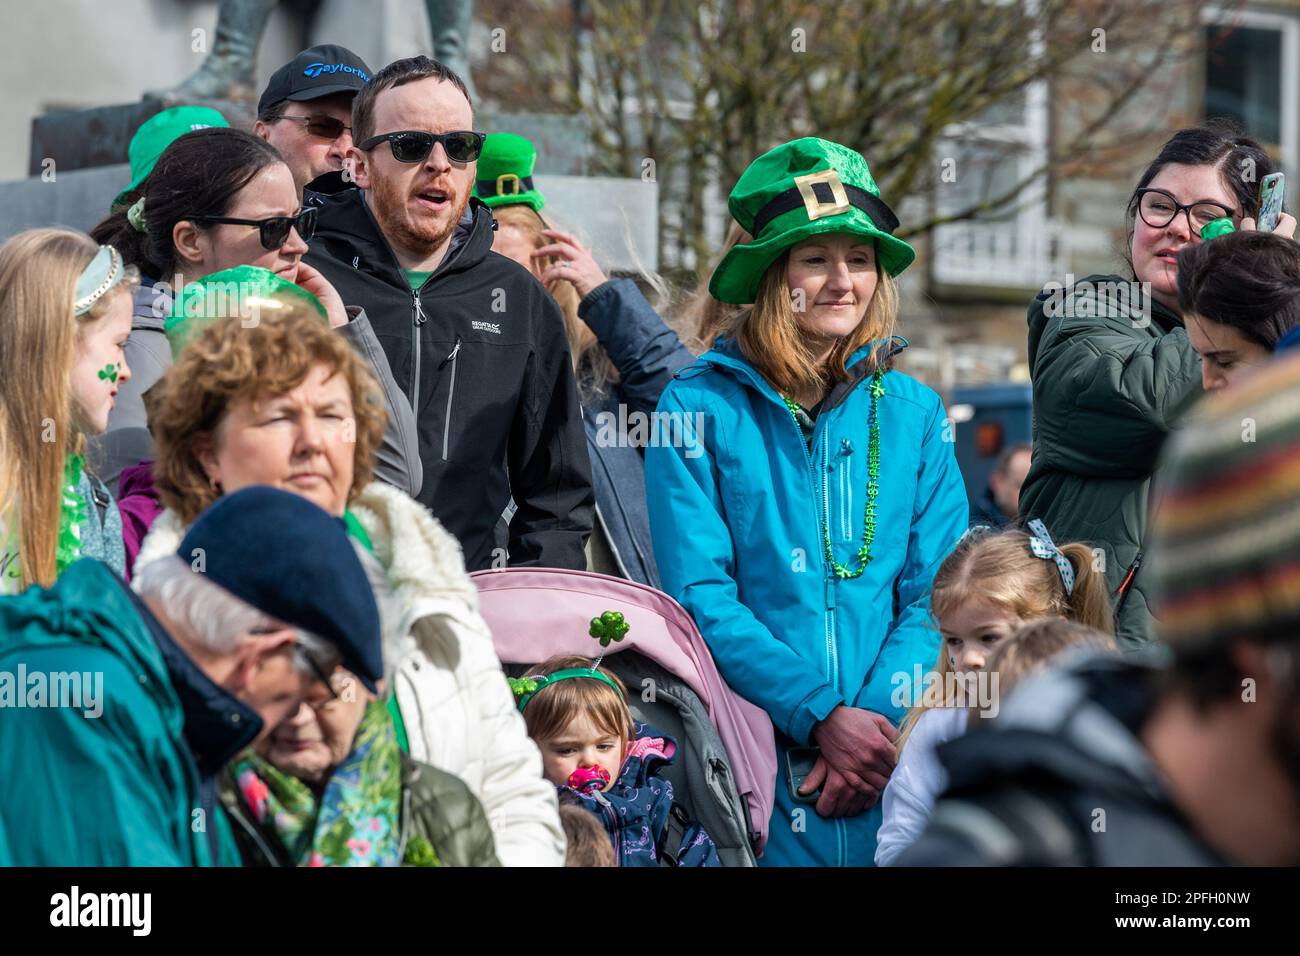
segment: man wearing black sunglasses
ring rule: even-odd
[[[321,195],[352,187],[341,174],[348,148],[352,146],[351,115],[353,99],[369,79],[370,71],[362,59],[343,46],[321,45],[303,51],[273,74],[260,98],[254,131],[278,150],[293,174],[295,182],[307,205],[318,204]]]
[[[526,269],[491,251],[494,224],[489,208],[470,195],[484,134],[474,128],[472,107],[462,79],[442,64],[422,55],[390,64],[373,77],[353,104],[354,145],[349,153],[357,188],[328,198],[321,207],[317,232],[306,259],[333,283],[345,301],[364,307],[414,414],[424,478],[419,498],[460,541],[470,570],[523,564],[586,569],[584,546],[594,519],[590,466],[561,314],[552,299]],[[496,525],[512,498],[517,505],[506,541],[497,540]]]

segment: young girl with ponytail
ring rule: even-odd
[[[883,796],[883,816],[875,858],[878,865],[887,865],[921,833],[945,781],[934,748],[966,731],[971,695],[957,692],[957,683],[973,688],[995,647],[1030,620],[1059,616],[1112,636],[1115,630],[1104,577],[1093,550],[1080,542],[1055,546],[1042,522],[1033,519],[1025,530],[994,531],[984,526],[971,529],[939,567],[932,585],[931,608],[942,639],[938,659],[920,686],[912,685],[911,708],[901,725],[898,743],[899,761]],[[996,705],[997,674],[989,674],[984,686],[994,697],[979,703]],[[939,701],[921,690],[938,687]]]

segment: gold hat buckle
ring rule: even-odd
[[[794,178],[794,183],[804,201],[805,210],[810,221],[847,212],[852,208],[846,192],[838,173],[834,168]],[[819,185],[823,185],[829,189],[831,199],[824,198],[826,189],[820,190],[814,188]]]

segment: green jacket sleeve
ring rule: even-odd
[[[161,754],[159,744],[169,746],[155,705],[120,658],[108,650],[80,647],[74,655],[61,646],[21,652],[27,674],[73,672],[102,674],[102,709],[51,706],[8,708],[0,722],[0,754],[5,754],[5,772],[0,775],[0,804],[9,820],[7,838],[11,864],[42,866],[185,866],[195,862],[182,856],[180,834],[188,835],[189,816],[168,791],[166,777],[177,777],[185,768]],[[0,671],[17,672],[20,656],[12,654],[0,661]],[[185,786],[181,780],[172,779],[171,786]]]
[[[1151,320],[1118,315],[1074,315],[1048,317],[1033,363],[1034,412],[1040,452],[1049,466],[1078,475],[1140,479],[1153,471],[1163,441],[1181,410],[1201,391],[1200,361],[1182,327],[1163,333]],[[1036,300],[1033,309],[1043,309],[1043,303]]]

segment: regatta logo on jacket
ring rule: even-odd
[[[500,324],[481,321],[471,321],[472,330],[490,332],[500,335],[501,331]]]
[[[344,64],[335,64],[313,63],[303,70],[305,76],[315,78],[323,73],[330,74],[341,72],[357,75],[365,82],[369,82],[370,77],[360,70]]]

